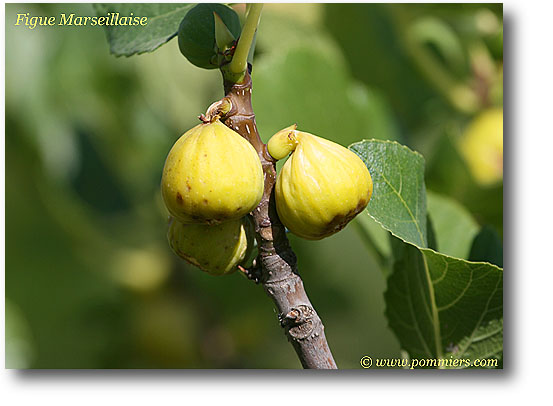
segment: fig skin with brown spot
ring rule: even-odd
[[[372,195],[373,187],[371,176],[363,161],[353,152],[338,144],[305,132],[298,131],[292,126],[275,134],[268,143],[269,152],[276,159],[280,159],[292,152],[278,175],[275,190],[277,212],[284,225],[295,235],[310,240],[318,240],[334,234],[342,229],[358,214],[366,208]]]
[[[171,215],[183,223],[193,223],[216,224],[241,218],[255,208],[260,202],[263,192],[263,173],[260,161],[257,153],[250,143],[218,120],[208,123],[202,123],[193,128],[180,137],[169,152],[164,166],[161,185],[162,195],[166,206]]]

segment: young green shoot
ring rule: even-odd
[[[259,22],[263,4],[256,3],[250,5],[242,32],[238,41],[234,55],[229,67],[230,73],[234,75],[238,75],[242,76],[245,72],[247,68],[247,62],[250,51]]]

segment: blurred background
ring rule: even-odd
[[[160,197],[159,184],[165,156],[178,137],[198,122],[196,117],[223,94],[220,72],[197,69],[181,56],[175,39],[151,54],[122,58],[110,56],[104,30],[97,27],[14,27],[16,13],[94,15],[92,6],[84,4],[6,4],[6,231],[6,368],[297,368],[302,367],[279,325],[274,307],[262,289],[236,273],[226,277],[212,277],[180,261],[169,249],[165,237],[167,216]],[[502,237],[502,90],[502,5],[454,4],[447,5],[309,4],[267,4],[262,15],[253,70],[254,106],[263,140],[295,121],[301,129],[345,145],[372,138],[396,140],[422,153],[426,161],[426,188],[464,206],[480,226],[487,226]],[[364,245],[355,222],[336,235],[315,243],[290,236],[307,292],[325,325],[328,340],[340,368],[358,368],[361,355],[384,358],[399,357],[401,349],[384,316],[385,276],[373,254]]]

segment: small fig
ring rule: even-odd
[[[235,220],[216,225],[192,224],[184,224],[171,217],[167,236],[170,246],[177,255],[191,264],[212,275],[220,275],[229,274],[235,271],[238,265],[248,257],[250,251],[253,247],[253,226],[246,216],[241,219]]]
[[[213,13],[216,13],[218,17],[229,32],[234,38],[238,38],[241,31],[240,21],[238,15],[231,7],[221,4],[198,4],[186,13],[179,26],[178,33],[178,45],[181,53],[195,66],[206,69],[214,69],[219,67],[217,61],[216,24]]]
[[[372,192],[372,179],[366,166],[356,154],[338,144],[305,132],[297,131],[295,125],[279,132],[272,137],[268,144],[269,153],[276,159],[281,159],[292,152],[290,157],[283,166],[277,178],[275,193],[277,212],[284,225],[293,233],[306,239],[315,240],[322,239],[339,231],[368,205]]]
[[[185,133],[174,145],[168,155],[163,171],[161,189],[165,204],[171,215],[183,223],[196,223],[215,224],[243,217],[258,205],[263,193],[264,183],[262,167],[257,153],[250,143],[217,119],[210,123],[202,123]]]
[[[477,183],[485,187],[497,185],[503,178],[503,112],[502,108],[491,108],[482,112],[473,119],[458,142],[461,153],[465,160],[470,171]]]

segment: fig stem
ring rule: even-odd
[[[279,316],[280,323],[297,354],[303,367],[311,369],[338,369],[325,337],[323,323],[309,300],[297,268],[297,259],[288,241],[285,228],[278,216],[275,203],[274,188],[276,181],[276,161],[268,152],[267,145],[263,143],[259,135],[251,102],[252,86],[249,69],[241,82],[237,83],[224,76],[225,97],[230,100],[232,108],[222,119],[223,123],[238,133],[251,143],[258,153],[262,166],[265,180],[263,196],[260,203],[251,213],[255,229],[258,246],[258,253],[254,274],[252,270],[240,269],[245,275],[251,274],[254,281],[262,285],[266,293],[275,303]]]
[[[258,26],[263,5],[262,3],[251,4],[247,14],[246,19],[231,62],[229,68],[231,74],[240,75],[245,74],[247,67],[247,60],[254,38]]]

